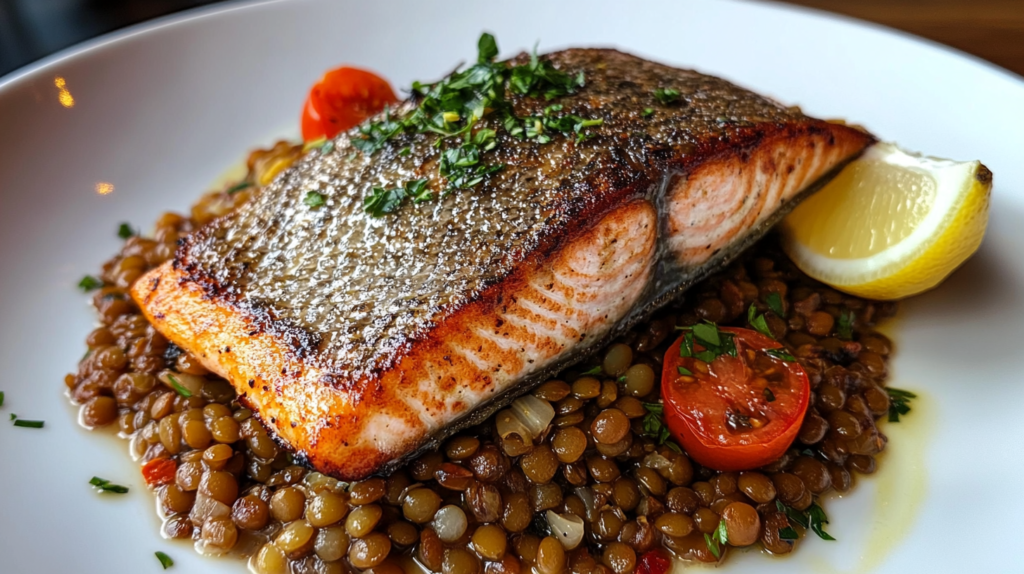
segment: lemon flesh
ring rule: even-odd
[[[829,184],[794,210],[783,222],[784,249],[797,265],[809,275],[840,290],[856,295],[876,299],[899,299],[922,292],[937,285],[979,247],[986,229],[992,176],[990,171],[978,162],[958,162],[920,156],[902,151],[892,144],[880,143],[872,147],[860,158],[849,165]]]

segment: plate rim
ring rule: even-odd
[[[227,0],[220,3],[190,8],[126,26],[74,44],[16,69],[0,77],[0,97],[9,89],[14,89],[19,83],[63,62],[98,51],[131,38],[166,28],[182,25],[195,20],[216,16],[230,12],[277,4],[297,3],[303,0]],[[741,6],[762,6],[776,11],[796,13],[816,19],[836,21],[846,26],[865,28],[874,32],[892,35],[977,66],[1006,80],[1024,87],[1024,76],[976,55],[940,42],[886,25],[818,8],[787,3],[783,0],[717,0]]]

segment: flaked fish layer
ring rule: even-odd
[[[348,480],[387,470],[463,426],[477,422],[554,371],[579,359],[739,253],[759,237],[804,195],[816,189],[874,140],[870,135],[843,125],[816,120],[717,78],[661,65],[612,50],[573,49],[546,56],[560,70],[585,73],[586,87],[558,100],[564,113],[604,122],[588,130],[589,139],[558,137],[543,145],[506,134],[496,120],[484,119],[480,126],[497,130],[499,146],[487,159],[506,166],[476,187],[421,204],[406,203],[393,215],[373,219],[361,205],[372,187],[392,188],[423,177],[438,196],[446,184],[436,173],[440,153],[435,134],[400,134],[372,156],[354,150],[348,133],[338,137],[330,154],[310,153],[237,211],[188,236],[172,261],[137,282],[132,295],[162,333],[230,381],[275,435],[322,471]],[[549,103],[540,98],[512,97],[516,116],[542,115]],[[651,94],[661,87],[680,91],[678,102],[661,105]],[[311,190],[323,196],[325,204],[313,208],[303,201]]]

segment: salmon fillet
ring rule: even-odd
[[[874,141],[870,135],[843,125],[816,120],[714,77],[661,65],[612,50],[574,49],[545,56],[558,70],[585,74],[586,87],[559,99],[563,113],[603,120],[582,140],[561,136],[544,145],[507,134],[496,120],[485,118],[480,124],[498,131],[495,159],[505,165],[473,189],[456,191],[424,204],[405,203],[395,214],[375,219],[362,209],[371,187],[394,188],[413,178],[425,178],[438,193],[446,187],[436,168],[443,149],[430,134],[400,133],[371,155],[353,148],[358,130],[338,136],[330,153],[312,152],[257,193],[247,205],[185,238],[173,259],[136,282],[131,294],[158,330],[230,382],[272,433],[318,470],[347,480],[387,471],[460,428],[480,421],[554,372],[576,362],[744,250],[807,193],[812,192]],[[517,117],[540,116],[550,103],[541,98],[510,96]],[[658,87],[678,90],[679,101],[664,105],[651,95]],[[321,207],[303,202],[311,190],[325,198]]]

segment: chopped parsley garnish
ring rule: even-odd
[[[574,93],[585,85],[585,79],[582,71],[573,76],[554,68],[550,61],[538,59],[536,48],[532,51],[529,64],[512,67],[509,71],[508,83],[511,90],[515,93],[535,97],[543,96],[547,100]],[[481,42],[488,36],[490,42],[494,42],[493,36],[485,33],[481,38]],[[487,62],[493,61],[496,51],[488,58]],[[481,50],[481,58],[486,54]]]
[[[185,398],[189,398],[192,396],[192,392],[181,384],[174,375],[168,374],[168,379],[170,382],[173,389],[180,395]]]
[[[694,339],[692,331],[687,331],[683,336],[680,347],[680,357],[685,358],[693,357],[694,347]]]
[[[719,346],[721,343],[721,338],[717,326],[709,323],[699,323],[694,325],[692,329],[695,337],[701,342],[711,346]]]
[[[412,180],[406,183],[405,188],[408,196],[412,199],[413,203],[419,204],[433,199],[433,195],[427,186],[429,179],[419,179],[417,180]]]
[[[728,542],[726,523],[722,519],[714,532],[710,535],[705,532],[704,537],[707,547],[716,558],[717,559],[721,558],[721,547],[724,547]]]
[[[583,141],[590,135],[582,130],[588,127],[603,125],[603,119],[587,119],[574,115],[553,116],[553,113],[561,111],[563,107],[560,103],[546,107],[541,117],[529,117],[520,119],[510,116],[506,119],[505,128],[512,136],[523,137],[544,145],[552,140],[550,133],[577,134],[576,143]],[[520,120],[522,125],[517,124]]]
[[[94,290],[103,286],[103,282],[97,278],[87,275],[82,278],[78,284],[78,288],[84,292],[88,292]]]
[[[485,162],[485,154],[498,146],[496,129],[476,129],[478,122],[488,116],[496,118],[496,123],[512,136],[544,144],[550,142],[553,134],[575,134],[577,144],[588,136],[587,128],[602,124],[602,119],[587,119],[572,114],[556,115],[563,106],[549,106],[540,117],[517,117],[506,97],[508,93],[549,100],[574,93],[585,85],[583,73],[572,75],[557,69],[550,61],[540,59],[534,50],[528,63],[514,66],[506,62],[495,62],[498,52],[496,41],[491,34],[483,33],[478,42],[478,56],[475,64],[464,70],[459,70],[432,84],[414,82],[411,90],[417,106],[398,117],[386,109],[382,119],[367,122],[359,127],[359,136],[352,140],[353,147],[368,155],[380,150],[389,140],[402,133],[422,134],[433,133],[439,135],[434,146],[442,149],[438,165],[439,174],[446,179],[444,196],[452,190],[472,188],[503,168],[504,164]],[[364,204],[364,209],[375,217],[394,212],[408,193],[407,185],[393,189],[375,188]],[[401,156],[411,151],[406,147],[398,151]],[[424,195],[420,201],[432,199],[431,195]]]
[[[487,176],[504,168],[504,164],[486,164],[481,161],[481,154],[494,148],[497,144],[495,139],[496,131],[488,129],[481,129],[472,138],[468,137],[460,146],[448,149],[442,154],[439,164],[439,173],[447,179],[449,188],[456,189],[464,189],[473,187],[483,181]]]
[[[642,117],[647,117],[651,116],[654,112],[653,108],[645,108],[644,109],[641,114]]]
[[[757,314],[756,306],[752,303],[748,309],[747,320],[749,325],[759,332],[771,338],[775,338],[772,333],[767,324],[764,314]]]
[[[676,102],[680,100],[681,95],[678,90],[669,88],[660,88],[654,90],[653,95],[658,102],[664,105],[668,105]]]
[[[764,388],[763,393],[767,402],[773,402],[777,399],[776,398],[772,390],[768,387]]]
[[[823,525],[830,523],[824,511],[817,503],[813,503],[808,510],[808,515],[811,529],[823,540],[834,541],[836,539],[823,530]]]
[[[683,337],[680,352],[681,357],[693,357],[702,361],[709,363],[721,355],[737,356],[737,351],[734,343],[732,334],[721,332],[715,323],[705,322],[696,324],[691,327],[683,327],[686,332]],[[695,351],[694,346],[695,341],[704,347],[704,351]]]
[[[787,526],[778,530],[778,534],[780,539],[790,541],[798,540],[799,536],[798,532],[791,526]]]
[[[406,182],[403,188],[386,189],[378,187],[374,187],[370,196],[364,198],[364,210],[374,217],[381,217],[397,210],[406,198],[411,198],[414,204],[422,203],[433,198],[432,194],[427,185],[428,179],[419,179]]]
[[[643,403],[643,406],[647,412],[642,420],[643,435],[649,437],[658,445],[664,445],[676,452],[681,453],[682,451],[679,446],[669,439],[671,435],[669,428],[663,423],[664,405],[660,403]]]
[[[95,476],[90,479],[89,484],[97,488],[101,492],[108,492],[118,494],[124,494],[129,491],[128,487],[111,483],[110,481]]]
[[[331,153],[335,149],[335,144],[333,140],[328,140],[319,148],[321,156],[325,156]]]
[[[118,228],[117,234],[119,238],[123,239],[127,239],[138,234],[135,230],[132,229],[128,223],[121,223]]]
[[[248,188],[254,185],[252,182],[246,181],[242,181],[230,187],[224,192],[227,194],[232,195],[240,191]]]
[[[0,407],[2,407],[4,403],[4,400],[5,396],[3,391],[0,391]]]
[[[593,376],[602,374],[603,370],[602,366],[599,365],[581,373],[581,376]]]
[[[478,40],[478,63],[486,63],[496,58],[499,52],[494,36],[488,33],[483,33]]]
[[[397,210],[405,196],[405,192],[403,188],[385,189],[378,187],[374,187],[370,196],[364,197],[364,211],[375,217],[381,217]]]
[[[687,376],[691,376],[693,375],[692,371],[691,371],[685,367],[681,366],[680,365],[677,369],[677,370],[680,375]]]
[[[406,146],[399,151],[398,155],[403,156],[407,156],[411,154],[411,147],[407,146]]]
[[[915,393],[891,387],[886,388],[890,398],[888,417],[888,422],[900,422],[900,415],[905,415],[910,412],[911,408],[909,405],[910,400],[917,397]]]
[[[795,509],[785,504],[778,500],[776,500],[776,507],[778,510],[786,515],[790,522],[799,525],[804,528],[808,528],[809,524],[807,516],[802,512]]]
[[[809,528],[822,539],[831,541],[836,539],[823,530],[823,525],[830,523],[824,511],[817,503],[813,503],[806,512],[797,510],[776,499],[776,508],[786,515],[791,525],[796,524],[804,528]],[[778,530],[781,538],[787,540],[794,540],[798,538],[796,531],[790,526]]]
[[[771,311],[781,318],[785,317],[782,299],[778,292],[771,292],[766,296],[765,301]]]
[[[358,150],[368,155],[372,154],[382,148],[388,140],[403,131],[403,124],[391,118],[391,112],[389,108],[385,108],[385,114],[383,120],[372,122],[367,122],[359,126],[359,132],[364,137],[359,137],[351,139],[351,144]]]
[[[40,429],[44,427],[44,421],[38,420],[32,420],[18,419],[16,414],[11,414],[11,420],[13,420],[13,426],[19,427]]]
[[[308,206],[314,208],[322,206],[325,204],[325,197],[318,192],[314,191],[308,191],[303,199],[303,203]]]
[[[846,340],[852,340],[854,315],[852,310],[846,310],[839,314],[836,326],[836,334],[839,339]]]
[[[174,565],[174,561],[166,554],[162,552],[158,551],[154,553],[157,559],[158,559],[164,570],[168,569]]]
[[[775,349],[766,349],[765,353],[770,356],[787,362],[796,362],[797,360],[794,356],[789,353],[785,348],[779,348]]]

